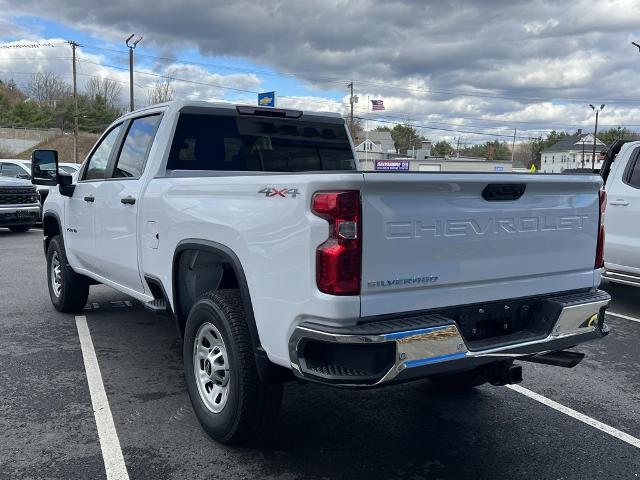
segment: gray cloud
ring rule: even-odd
[[[23,0],[19,6],[0,0],[2,10],[50,17],[119,42],[131,31],[144,33],[146,43],[164,51],[195,46],[206,56],[239,56],[283,72],[294,72],[315,88],[336,87],[326,79],[355,79],[359,95],[385,95],[388,105],[407,118],[452,120],[456,114],[491,119],[541,121],[530,128],[542,128],[545,121],[573,125],[589,125],[592,115],[583,102],[568,99],[591,99],[595,102],[619,99],[640,99],[640,87],[636,81],[640,58],[629,42],[640,37],[640,0],[627,0],[562,2],[537,0],[440,1],[406,0],[385,1],[363,0],[294,1],[240,0],[229,2],[206,0],[143,2],[87,0],[75,3],[64,0]],[[638,112],[639,103],[609,105],[605,122],[628,121]],[[455,91],[508,97],[499,98],[459,96]],[[554,99],[553,104],[542,99]]]

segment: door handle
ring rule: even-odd
[[[121,199],[121,203],[129,205],[131,205],[135,204],[136,200],[136,199],[130,196],[122,198]]]
[[[616,200],[609,201],[610,205],[619,206],[628,206],[629,204],[629,202],[627,200],[623,199],[616,199]]]
[[[93,203],[95,200],[94,196],[92,195],[87,195],[89,196],[85,196],[84,199],[85,202]]]

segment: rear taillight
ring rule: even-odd
[[[596,253],[595,264],[595,268],[598,269],[602,268],[604,265],[604,249],[605,239],[604,216],[606,208],[607,198],[607,193],[603,190],[599,190],[599,214],[598,235]]]
[[[361,216],[360,191],[338,191],[336,192],[321,192],[314,194],[312,201],[312,209],[313,213],[329,222],[329,238],[317,248],[316,257],[316,280],[318,288],[323,293],[335,295],[356,295],[360,294],[361,272]]]

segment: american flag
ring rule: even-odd
[[[385,110],[383,100],[376,100],[372,99],[371,101],[372,105],[372,109],[373,111],[380,110]]]

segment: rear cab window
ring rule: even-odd
[[[356,171],[356,164],[344,123],[305,119],[276,118],[248,115],[224,115],[189,113],[180,113],[167,165],[168,170],[258,171],[273,172],[344,171]]]

